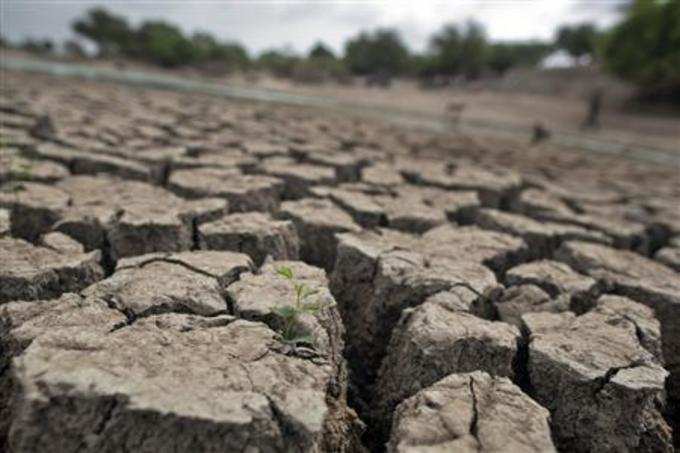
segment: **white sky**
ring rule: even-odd
[[[221,39],[239,41],[252,52],[259,52],[267,48],[289,46],[297,51],[305,52],[318,40],[322,40],[337,51],[342,49],[344,41],[361,30],[368,30],[381,26],[396,27],[412,50],[424,50],[429,36],[444,24],[475,19],[484,25],[490,38],[495,40],[550,39],[556,27],[563,24],[590,21],[602,26],[610,25],[617,19],[620,0],[599,0],[581,1],[559,0],[463,0],[446,2],[430,0],[411,1],[395,0],[370,1],[362,0],[328,1],[248,1],[202,0],[158,1],[138,0],[134,1],[44,0],[0,0],[0,34],[13,40],[20,40],[27,37],[62,39],[72,37],[69,24],[92,6],[103,6],[115,13],[123,15],[133,24],[150,19],[163,19],[178,25],[187,32],[202,30],[211,32]]]

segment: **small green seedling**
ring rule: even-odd
[[[315,316],[324,308],[329,308],[333,306],[333,302],[323,302],[318,299],[310,300],[314,295],[318,294],[319,290],[311,288],[306,285],[295,280],[293,272],[289,267],[281,266],[276,271],[278,275],[290,281],[293,285],[295,292],[295,297],[294,304],[276,307],[273,311],[283,319],[283,327],[279,335],[279,340],[283,343],[295,347],[302,344],[311,346],[315,346],[315,338],[309,334],[301,332],[299,324],[299,316],[305,313],[311,314]]]

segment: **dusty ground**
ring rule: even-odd
[[[677,169],[550,147],[459,135],[437,135],[310,110],[3,72],[0,99],[2,145],[0,211],[0,442],[9,451],[433,451],[672,451],[680,398],[680,186]],[[289,268],[292,280],[276,271]]]
[[[632,96],[634,88],[612,78],[593,68],[587,68],[547,72],[519,70],[511,73],[504,79],[489,80],[434,90],[422,90],[414,80],[396,80],[390,89],[366,88],[359,78],[351,87],[329,82],[321,85],[298,84],[286,79],[278,79],[263,73],[245,74],[236,73],[222,77],[212,77],[193,69],[164,70],[144,63],[129,61],[119,64],[110,61],[88,60],[83,63],[89,66],[162,74],[238,87],[268,89],[289,93],[317,96],[335,100],[339,103],[391,112],[402,112],[434,119],[448,119],[447,106],[454,104],[465,105],[456,126],[474,134],[509,139],[528,140],[534,125],[540,123],[554,133],[562,134],[569,143],[587,141],[597,148],[608,148],[609,144],[635,152],[638,148],[651,148],[677,154],[680,150],[680,132],[678,111],[655,112],[626,107],[628,98]],[[594,86],[602,87],[604,94],[600,129],[581,129],[587,110],[587,99]],[[3,49],[2,54],[7,57],[35,59],[35,56],[20,51]]]
[[[365,88],[360,85],[345,87],[333,84],[317,86],[307,86],[264,77],[259,82],[260,86],[305,94],[321,95],[344,101],[370,106],[444,116],[448,105],[453,103],[465,105],[460,118],[460,125],[483,126],[487,133],[493,133],[494,126],[527,136],[535,123],[540,122],[550,130],[631,147],[646,146],[677,152],[680,148],[680,129],[677,116],[636,113],[621,108],[619,99],[605,98],[605,105],[601,117],[601,127],[596,130],[582,130],[581,125],[587,113],[587,91],[580,96],[569,96],[563,97],[541,94],[502,92],[474,86],[433,90],[421,90],[415,82],[398,80],[390,90]],[[236,79],[236,83],[248,83]]]

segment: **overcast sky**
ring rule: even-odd
[[[42,38],[48,37],[60,41],[71,36],[70,23],[92,6],[104,6],[112,12],[126,16],[133,24],[150,19],[162,19],[175,23],[188,33],[200,30],[211,32],[222,39],[239,41],[254,53],[267,48],[289,46],[299,52],[305,52],[319,39],[337,51],[342,49],[344,41],[359,31],[388,26],[397,28],[410,48],[417,51],[425,48],[430,34],[446,23],[474,19],[484,24],[491,39],[498,40],[548,39],[553,36],[555,28],[561,24],[591,21],[605,27],[617,19],[620,0],[593,0],[587,1],[553,0],[478,0],[444,1],[424,0],[369,1],[361,0],[327,1],[228,1],[222,0],[138,1],[39,0],[0,0],[1,34],[12,40],[20,40],[27,37]]]

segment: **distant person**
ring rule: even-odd
[[[589,97],[588,102],[588,111],[587,116],[581,126],[583,129],[592,128],[596,129],[600,127],[599,118],[603,96],[603,92],[601,88],[596,88],[598,89],[593,90]]]
[[[465,103],[459,102],[450,102],[446,104],[445,111],[446,115],[451,123],[454,125],[459,125],[462,114],[465,108]]]
[[[551,137],[551,133],[541,122],[536,122],[533,126],[532,138],[531,143],[536,144],[549,139]]]

